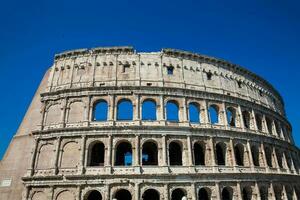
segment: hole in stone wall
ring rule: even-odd
[[[209,191],[208,193],[207,189],[203,188],[201,188],[198,193],[198,200],[209,200],[210,198]]]
[[[172,200],[183,200],[183,197],[185,197],[185,192],[181,189],[176,189],[172,192],[171,199]]]
[[[84,199],[86,200],[102,200],[102,196],[100,192],[95,190],[94,190],[90,192],[89,193],[87,197],[87,198]]]
[[[235,127],[236,125],[236,110],[234,108],[230,107],[229,106],[226,110],[227,119],[229,127],[230,126]]]
[[[107,119],[108,109],[108,105],[106,101],[103,100],[99,100],[101,101],[97,101],[94,105],[93,114],[93,121],[106,121]]]
[[[160,199],[158,191],[157,191],[154,189],[150,189],[146,190],[142,196],[142,199],[145,200],[158,200]]]
[[[131,200],[132,198],[131,194],[128,190],[122,189],[118,191],[117,191],[114,197],[116,200]]]
[[[105,151],[104,144],[100,142],[95,142],[97,143],[93,144],[90,150],[90,159],[89,166],[103,166],[104,164],[104,153]]]
[[[168,101],[166,105],[166,109],[167,121],[178,122],[179,120],[179,107],[176,101]]]
[[[254,167],[255,166],[260,166],[259,163],[259,151],[258,147],[254,145],[254,146],[251,147],[251,152],[253,160]]]
[[[158,152],[157,145],[153,142],[147,142],[143,144],[142,157],[142,164],[145,165],[158,165]]]
[[[225,165],[226,163],[225,164],[226,152],[226,145],[227,144],[223,143],[219,142],[221,143],[217,143],[216,148],[216,161],[218,162],[215,162],[219,165]]]
[[[222,192],[221,197],[222,200],[232,200],[232,189],[228,187],[224,187],[226,188],[223,188]]]
[[[149,100],[145,100],[142,105],[142,120],[156,120],[156,102],[152,100],[148,99]]]
[[[236,164],[240,166],[244,166],[244,148],[242,144],[239,144],[235,145],[234,149]]]
[[[189,121],[192,123],[200,123],[200,109],[198,104],[196,103],[189,103]]]
[[[118,166],[131,166],[132,164],[132,148],[130,143],[127,142],[123,142],[119,144],[116,149],[116,156],[115,165]]]
[[[203,145],[199,144],[200,143],[195,143],[194,146],[194,159],[195,165],[205,165],[205,151]]]
[[[169,155],[170,165],[182,165],[182,150],[180,144],[179,144],[176,142],[171,142],[169,145]]]

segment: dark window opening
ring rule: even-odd
[[[278,164],[280,168],[284,168],[283,167],[282,157],[283,157],[281,152],[277,149],[275,151],[276,153]]]
[[[267,164],[269,167],[273,167],[272,162],[272,153],[270,149],[271,148],[265,147],[265,153]]]
[[[118,166],[131,166],[132,164],[132,149],[131,144],[130,144],[126,142],[123,142],[119,144],[116,149],[116,156],[115,165]]]
[[[251,195],[252,197],[251,190],[250,188],[244,188],[242,191],[242,199],[245,200],[251,200]]]
[[[194,146],[194,157],[195,165],[205,165],[205,153],[204,149],[202,145],[198,143],[195,143]]]
[[[157,145],[153,142],[147,142],[143,144],[142,157],[142,164],[145,165],[158,165],[158,152]]]
[[[176,122],[180,121],[179,120],[179,108],[177,102],[173,101],[169,101],[168,103],[167,101],[166,107],[167,121]]]
[[[122,69],[122,73],[128,72],[128,70],[130,67],[130,65],[128,64],[124,64]]]
[[[182,150],[180,145],[176,142],[171,142],[169,145],[169,153],[170,165],[182,165]]]
[[[100,142],[96,142],[98,143],[93,144],[92,148],[90,150],[90,161],[89,166],[104,166],[104,157],[105,157],[104,155],[105,151],[104,144]]]
[[[238,87],[241,88],[242,88],[242,82],[240,81],[236,82],[238,83]]]
[[[218,143],[216,146],[216,154],[217,164],[220,165],[225,165],[225,161],[226,149],[226,145],[223,143]]]
[[[102,196],[100,192],[95,190],[91,191],[86,199],[87,200],[102,200]]]
[[[235,157],[236,163],[238,166],[244,166],[244,148],[242,144],[237,144],[234,148]]]
[[[268,189],[266,187],[262,187],[259,189],[261,200],[268,200]]]
[[[245,128],[250,129],[250,113],[247,111],[243,111],[242,114],[244,124]]]
[[[158,191],[157,191],[153,189],[150,189],[146,190],[142,196],[142,199],[145,200],[159,200],[160,198]]]
[[[114,198],[118,200],[130,200],[132,199],[132,195],[131,194],[128,190],[122,189],[118,191],[117,191]]]
[[[132,120],[133,118],[133,106],[131,101],[126,99],[123,99],[119,101],[117,107],[117,120]]]
[[[257,128],[259,131],[262,131],[262,122],[263,124],[262,119],[261,115],[257,114],[255,115]]]
[[[196,103],[190,103],[189,106],[189,121],[192,123],[200,123],[200,112],[199,105]]]
[[[167,74],[169,75],[173,75],[174,71],[174,67],[172,66],[168,66],[167,69]]]
[[[209,194],[205,188],[201,188],[198,193],[198,200],[209,200],[210,199],[210,195]]]
[[[230,126],[235,127],[236,125],[236,110],[234,108],[230,107],[228,109],[227,107],[226,114],[229,127]]]
[[[156,105],[155,101],[151,100],[145,100],[142,105],[142,120],[155,120],[157,119],[156,114]]]
[[[176,189],[172,192],[171,199],[172,200],[182,200],[183,197],[185,197],[185,192],[181,189]]]
[[[268,118],[266,118],[267,127],[268,131],[269,134],[273,134],[272,125],[272,120]]]
[[[93,121],[105,121],[107,120],[108,106],[106,101],[102,100],[94,104],[93,115]]]
[[[206,73],[207,79],[207,80],[211,80],[212,79],[212,75],[214,75],[210,72],[208,72]]]
[[[218,124],[219,122],[219,110],[218,106],[214,105],[211,105],[209,108],[209,113],[210,123],[213,124]]]
[[[224,187],[222,191],[222,195],[221,199],[224,200],[232,200],[232,194],[231,189],[230,189],[226,187],[225,188]]]
[[[252,156],[253,160],[254,167],[255,166],[260,166],[259,161],[259,151],[257,146],[252,146],[251,151]]]

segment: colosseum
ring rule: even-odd
[[[54,63],[46,73],[21,124],[0,164],[0,200],[170,200],[300,200],[300,150],[295,146],[291,132],[292,128],[286,117],[283,100],[279,93],[265,80],[244,68],[220,59],[175,49],[163,49],[159,52],[137,52],[131,47],[98,48],[73,50],[55,55]]]

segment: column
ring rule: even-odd
[[[228,126],[228,121],[227,116],[225,103],[223,102],[221,105],[221,114],[223,117],[223,121],[222,122],[224,126]]]
[[[242,199],[242,192],[241,187],[239,182],[237,182],[237,195],[238,199]]]
[[[77,199],[75,200],[81,200],[81,186],[79,186],[81,185],[77,186]]]
[[[259,189],[257,182],[255,182],[255,189],[257,197],[256,199],[259,200],[261,200],[261,197]]]
[[[163,159],[163,166],[168,166],[167,155],[168,155],[167,151],[166,136],[167,135],[163,135],[162,138],[162,145],[163,157],[162,155]]]
[[[140,121],[141,120],[140,113],[140,95],[138,94],[133,96],[135,97],[135,104],[134,106],[135,110],[133,111],[136,111],[132,114],[134,114],[133,119],[137,121]]]
[[[106,166],[111,167],[112,165],[112,135],[109,135],[108,137],[107,152],[107,159]]]
[[[248,156],[249,160],[249,166],[253,168],[254,167],[253,158],[252,151],[251,150],[251,146],[249,140],[247,140],[247,148],[248,154],[249,158]]]
[[[232,161],[232,166],[237,166],[237,163],[236,162],[234,148],[233,141],[230,137],[230,143],[229,143],[231,151]],[[228,160],[228,158],[225,159]]]
[[[135,166],[140,166],[140,137],[141,136],[137,135],[135,137],[135,150],[134,155],[135,153],[134,160]]]
[[[192,184],[191,185],[192,199],[193,200],[197,200],[197,189],[195,183],[194,183]]]
[[[114,121],[116,118],[114,114],[115,112],[115,95],[109,95],[108,98],[108,103],[107,101],[108,105],[108,121]]]
[[[186,99],[185,97],[183,100],[182,106],[180,108],[182,114],[180,115],[182,115],[180,121],[186,123],[188,122],[187,110]]]
[[[64,128],[66,123],[67,110],[69,111],[68,103],[67,99],[64,99],[62,102],[61,112],[62,111],[61,117],[61,121],[60,121]]]
[[[138,200],[142,199],[140,197],[140,192],[139,183],[135,183],[135,187],[134,185],[135,189],[135,193],[134,196],[135,194],[135,199]]]
[[[211,164],[212,166],[216,166],[216,161],[214,144],[213,137],[211,137],[209,138],[209,142],[211,157],[211,162],[212,160]]]
[[[86,136],[82,136],[81,141],[81,161],[80,159],[81,163],[80,161],[81,169],[81,174],[84,174],[85,173],[85,169],[87,165],[86,161],[87,159],[85,158],[86,146]]]
[[[275,163],[275,167],[276,167],[278,171],[280,171],[280,167],[279,166],[277,157],[276,153],[275,148],[272,148],[272,156],[274,159]]]
[[[187,136],[187,154],[186,152],[188,163],[187,162],[188,166],[193,166],[193,155],[192,146],[191,137],[189,136]]]
[[[33,149],[31,161],[30,176],[33,176],[34,174],[35,165],[36,161],[36,158],[38,150],[39,139],[37,139],[39,138],[35,139],[35,144]]]
[[[271,181],[270,186],[268,197],[269,200],[275,200],[275,193],[273,185],[273,181],[272,183]]]
[[[84,121],[88,123],[90,121],[91,121],[90,115],[91,117],[93,113],[90,111],[93,109],[93,105],[89,105],[91,104],[91,96],[88,96],[87,99],[85,108],[86,108],[85,112]]]
[[[206,100],[204,100],[203,103],[203,110],[201,109],[203,113],[204,111],[204,116],[203,123],[205,124],[209,124],[210,123],[210,119],[208,111],[208,105]]]
[[[259,131],[258,130],[256,119],[254,110],[252,108],[252,111],[251,111],[253,119],[253,123],[255,131]]]
[[[55,173],[54,171],[55,175],[57,175],[59,171],[58,167],[60,166],[58,166],[59,156],[61,151],[60,149],[61,141],[61,137],[58,137],[57,140],[56,150],[55,165]]]
[[[269,167],[267,163],[266,158],[264,147],[264,146],[263,142],[261,142],[261,147],[260,147],[263,160],[264,164],[263,162],[263,165],[268,171]]]
[[[160,104],[159,102],[160,106],[160,107],[158,111],[158,120],[163,121],[165,121],[165,111],[164,100],[164,96],[161,95],[159,98],[160,100]]]
[[[244,129],[245,129],[245,126],[243,117],[242,110],[240,105],[238,105],[238,115],[240,116],[239,119],[240,117],[241,128]]]
[[[215,183],[216,191],[215,189],[216,193],[216,200],[221,200],[221,196],[220,193],[221,195],[220,186],[219,182],[217,182]]]
[[[170,197],[169,192],[169,188],[168,184],[165,184],[164,189],[164,199],[162,200],[169,200],[169,195]]]
[[[284,184],[281,186],[283,187],[282,190],[282,196],[284,197],[281,197],[285,200],[288,200],[287,195],[286,188]]]

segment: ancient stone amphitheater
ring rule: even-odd
[[[208,199],[219,200],[241,199],[246,200],[279,200],[283,199],[296,200],[300,198],[300,151],[294,144],[291,132],[291,126],[286,118],[283,100],[277,91],[266,81],[244,68],[220,59],[178,50],[164,49],[160,52],[136,53],[132,47],[115,47],[73,50],[56,55],[53,66],[48,70],[17,133],[11,143],[0,165],[0,200],[107,200],[111,199],[124,200],[204,200]]]

